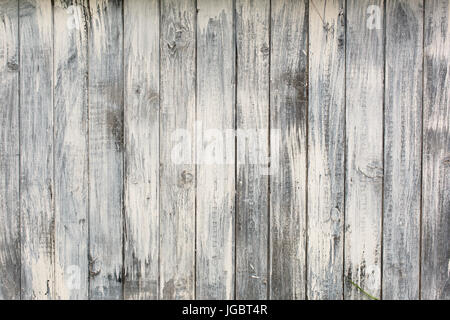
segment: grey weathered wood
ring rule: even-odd
[[[382,186],[383,180],[383,131],[384,79],[384,20],[384,5],[383,0],[376,1],[362,0],[348,0],[347,5],[346,64],[346,175],[345,202],[345,299],[369,299],[366,295],[362,294],[350,281],[356,284],[374,296],[380,297],[381,285]]]
[[[157,0],[124,1],[125,99],[124,133],[125,149],[125,221],[124,299],[154,299],[158,298],[159,254],[159,6]]]
[[[89,65],[89,215],[90,299],[117,299],[122,298],[122,268],[123,208],[123,50],[122,1],[90,0],[89,5],[90,23],[88,47]]]
[[[274,171],[270,178],[270,295],[270,299],[305,299],[306,259],[306,171],[308,80],[307,66],[308,12],[308,1],[286,0],[274,0],[271,4],[271,61],[270,70],[271,80],[271,106],[270,115],[271,131],[280,130],[277,142],[271,140],[271,154],[278,154],[278,158],[272,160],[271,165]]]
[[[308,124],[308,187],[307,282],[307,299],[343,299],[343,257],[344,195],[345,91],[345,34],[344,1],[340,0],[327,1],[323,0],[310,1],[309,32],[309,101]]]
[[[126,0],[0,0],[0,259],[0,299],[220,299],[367,299],[352,281],[371,294],[386,299],[449,299],[450,162],[449,107],[450,3],[446,0]]]
[[[21,0],[19,9],[20,51],[20,172],[21,222],[21,299],[48,299],[55,298],[54,291],[54,225],[53,136],[53,77],[52,4],[50,0],[31,1]]]
[[[162,0],[161,4],[160,75],[160,186],[160,299],[193,299],[195,288],[195,197],[196,175],[194,161],[194,129],[196,102],[195,88],[196,80],[196,54],[195,29],[196,9],[194,0]],[[181,155],[187,154],[186,158],[178,157],[181,148]],[[186,135],[180,136],[181,132]]]
[[[450,62],[449,58],[450,50],[450,1],[442,0],[425,1],[425,32],[424,87],[423,150],[422,227],[422,256],[421,299],[450,299]]]
[[[3,104],[0,110],[0,237],[0,300],[20,299],[20,267],[19,194],[19,82],[18,22],[18,0],[1,0],[0,5],[0,96]]]
[[[266,299],[268,292],[268,267],[269,197],[268,193],[269,185],[267,173],[267,161],[263,161],[269,156],[269,141],[267,132],[269,127],[269,80],[270,44],[270,1],[236,0],[236,7],[237,75],[237,84],[236,126],[238,131],[237,142],[237,166],[236,251],[236,299]]]
[[[234,261],[235,253],[234,249],[235,205],[235,145],[234,136],[226,136],[227,130],[234,129],[235,109],[235,52],[233,20],[233,0],[197,0],[198,13],[197,22],[197,120],[202,140],[197,146],[197,218],[196,299],[232,299],[234,295]]]
[[[54,128],[55,192],[55,297],[62,299],[88,299],[88,170],[87,71],[87,40],[86,1],[66,1],[56,0],[54,4],[54,29],[58,31],[54,35]]]
[[[384,189],[383,246],[383,269],[382,294],[384,299],[419,299],[420,217],[421,181],[421,149],[422,95],[423,21],[422,0],[407,1],[403,0],[386,0],[386,32],[385,103],[385,120]]]

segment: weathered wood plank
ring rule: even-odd
[[[270,21],[270,1],[236,0],[236,7],[237,75],[237,103],[236,107],[237,145],[237,167],[236,250],[236,299],[266,299],[268,294],[268,259],[269,197],[268,193],[269,185],[267,167],[269,152],[268,130],[269,126],[269,103]]]
[[[20,68],[20,161],[21,225],[21,298],[26,299],[49,299],[54,298],[54,208],[53,153],[53,77],[52,4],[50,0],[34,1],[21,0],[19,9],[20,17]]]
[[[197,109],[198,133],[202,138],[197,147],[197,226],[196,299],[232,299],[234,295],[234,263],[235,259],[234,242],[235,212],[235,146],[234,135],[227,135],[228,130],[234,129],[235,109],[235,52],[233,20],[233,0],[198,0],[197,5],[198,12],[197,23],[197,96],[198,102]]]
[[[309,30],[310,34],[309,53],[309,101],[308,124],[308,208],[307,289],[307,298],[312,299],[343,299],[343,251],[344,189],[345,86],[345,36],[344,1],[340,0],[315,0],[310,2]]]
[[[384,5],[383,0],[376,1],[368,0],[347,0],[346,68],[346,152],[345,237],[345,299],[369,299],[366,295],[362,294],[351,282],[355,283],[374,296],[380,297],[381,285],[382,186],[383,178],[383,115],[384,93],[384,34],[383,30],[384,22]]]
[[[293,0],[273,0],[271,6],[271,98],[270,117],[271,131],[280,130],[276,144],[271,139],[271,154],[278,154],[278,163],[270,162],[274,173],[270,177],[270,262],[270,299],[305,299],[306,277],[306,171],[308,80],[307,66],[308,58],[307,54],[308,24],[308,2]]]
[[[445,0],[425,1],[425,49],[424,82],[423,156],[422,237],[422,270],[421,293],[422,299],[450,299],[450,2]]]
[[[386,59],[385,76],[386,80],[385,97],[385,120],[384,189],[383,248],[383,269],[382,294],[384,299],[419,299],[420,217],[421,181],[421,151],[422,141],[421,137],[422,103],[423,13],[422,0],[407,1],[403,0],[387,0],[386,7]]]
[[[124,266],[125,270],[124,287],[124,299],[154,299],[158,298],[159,254],[159,5],[157,0],[135,0],[124,2],[125,94],[124,140],[125,144],[125,249]]]
[[[89,218],[90,298],[95,299],[117,299],[122,298],[122,280],[123,192],[123,56],[122,1],[102,0],[89,0],[90,13],[89,46],[89,184]]]
[[[0,110],[0,237],[0,300],[20,299],[20,228],[19,223],[20,219],[19,202],[19,85],[18,70],[19,66],[18,29],[18,0],[0,0],[0,96],[2,100],[2,106]]]
[[[195,288],[195,195],[196,177],[194,161],[195,153],[194,129],[196,102],[195,88],[196,80],[196,48],[195,35],[196,9],[194,0],[164,0],[161,2],[160,77],[160,189],[160,299],[193,299]]]
[[[54,120],[55,200],[55,297],[62,299],[88,299],[88,293],[88,155],[87,86],[87,36],[86,5],[85,1],[67,1],[55,0],[54,5],[54,29],[58,30],[54,35]]]

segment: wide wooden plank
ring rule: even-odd
[[[88,36],[89,64],[89,235],[90,299],[117,299],[122,298],[122,285],[123,191],[123,49],[122,1],[104,0],[89,0],[90,27]]]
[[[54,298],[54,224],[53,138],[53,76],[52,5],[51,1],[20,0],[20,41],[20,181],[21,205],[21,293],[22,299],[49,299]]]
[[[445,0],[425,1],[425,32],[424,87],[423,150],[422,225],[422,262],[421,299],[450,299],[450,2]]]
[[[304,299],[306,284],[306,170],[308,82],[307,64],[308,60],[307,52],[308,26],[308,2],[293,0],[274,0],[271,4],[271,56],[270,73],[271,77],[270,112],[271,131],[280,130],[280,134],[274,137],[279,138],[276,142],[271,139],[271,155],[278,155],[278,163],[272,158],[271,165],[274,172],[270,177],[270,299]]]
[[[196,102],[196,58],[195,25],[196,9],[194,0],[162,0],[161,5],[160,75],[160,216],[160,299],[193,299],[195,288],[195,197],[196,175],[194,161],[195,152],[194,129]]]
[[[58,299],[88,299],[88,169],[87,74],[88,69],[87,60],[87,37],[86,4],[83,0],[70,2],[55,0],[54,5],[54,28],[59,31],[54,34],[54,127],[55,193],[55,294]]]
[[[307,288],[307,299],[343,299],[343,249],[344,205],[345,111],[345,37],[344,0],[315,0],[310,2],[309,31],[309,94],[308,129],[308,207]]]
[[[197,111],[198,133],[200,141],[197,145],[197,224],[196,299],[232,299],[234,295],[234,266],[235,188],[235,146],[234,135],[226,134],[234,128],[235,110],[235,52],[233,18],[233,0],[197,0],[198,13],[197,20],[197,94],[198,100]]]
[[[269,80],[270,44],[270,1],[236,0],[237,86],[236,124],[237,130],[237,161],[236,242],[236,299],[266,299],[268,294],[268,275],[269,197],[268,159],[269,153]]]
[[[383,115],[384,93],[384,5],[383,0],[376,1],[368,0],[348,0],[347,5],[346,65],[346,147],[345,230],[345,299],[369,299],[366,295],[362,294],[352,283],[356,284],[374,296],[380,297],[381,285],[382,186],[383,180]]]
[[[158,298],[159,254],[159,6],[157,0],[124,1],[125,107],[124,121],[125,161],[125,219],[124,299],[154,299]]]
[[[0,0],[0,96],[2,100],[2,106],[0,110],[0,233],[0,300],[20,299],[20,236],[19,223],[20,219],[19,202],[19,84],[18,71],[19,67],[18,28],[18,0]]]
[[[423,15],[422,0],[386,0],[386,34],[385,101],[384,176],[383,257],[383,269],[382,294],[384,299],[419,299],[419,292],[420,220],[421,178],[421,155],[422,141],[421,137],[422,117],[422,99]]]

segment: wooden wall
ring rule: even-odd
[[[450,2],[444,0],[0,0],[0,299],[371,299],[450,299]],[[205,161],[205,152],[214,157],[212,162]],[[190,133],[191,139],[183,141],[183,133]]]

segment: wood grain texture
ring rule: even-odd
[[[383,28],[384,22],[383,1],[349,0],[347,4],[346,65],[346,171],[345,206],[345,299],[369,299],[366,295],[362,294],[351,282],[355,283],[375,297],[380,297],[381,289],[381,261],[383,156],[384,52],[384,33]]]
[[[89,58],[89,237],[90,299],[119,299],[123,296],[122,285],[123,198],[123,37],[122,14],[122,1],[89,0],[90,27],[88,52]]]
[[[197,0],[197,15],[197,119],[201,137],[197,147],[197,218],[196,299],[232,299],[234,295],[234,279],[235,245],[234,241],[235,215],[235,136],[226,134],[235,127],[235,52],[233,14],[233,0]]]
[[[450,62],[449,58],[450,50],[450,5],[448,1],[442,0],[425,1],[425,39],[424,92],[423,145],[422,230],[422,260],[421,299],[450,299]]]
[[[422,141],[421,137],[422,115],[422,73],[423,15],[422,0],[405,1],[401,0],[386,0],[386,64],[385,75],[386,79],[385,98],[385,132],[384,177],[383,260],[383,270],[382,293],[384,299],[419,299],[420,217],[421,181],[421,155]]]
[[[237,166],[236,251],[236,299],[266,299],[268,294],[268,279],[269,193],[269,183],[266,160],[269,155],[269,140],[268,136],[269,120],[270,22],[270,1],[236,0],[237,84],[236,124],[237,130]]]
[[[125,175],[125,258],[124,299],[154,299],[158,298],[159,254],[159,5],[157,0],[124,1],[125,93],[125,117],[124,121],[125,161],[126,170]]]
[[[87,74],[88,70],[87,59],[87,10],[85,1],[64,1],[56,0],[54,4],[54,29],[59,31],[54,35],[54,119],[55,201],[55,296],[61,299],[88,299],[88,169]]]
[[[18,15],[18,0],[1,0],[0,5],[0,96],[2,100],[2,106],[0,110],[0,276],[0,300],[20,299],[20,236],[19,223],[20,219],[19,200],[19,80]]]
[[[0,247],[0,299],[368,299],[354,284],[381,299],[450,299],[450,84],[450,3],[445,0],[0,0]]]
[[[306,263],[306,171],[308,80],[308,73],[307,68],[308,2],[293,0],[274,0],[271,4],[271,55],[270,74],[271,88],[270,101],[271,105],[270,116],[271,131],[280,130],[277,141],[271,140],[271,155],[278,155],[278,158],[272,157],[271,165],[273,172],[270,178],[270,299],[305,299]]]
[[[193,299],[195,288],[195,197],[196,175],[194,162],[195,152],[194,127],[196,111],[196,43],[195,39],[196,25],[196,9],[194,0],[161,0],[160,78],[160,190],[160,299]]]
[[[308,283],[307,294],[308,299],[343,299],[343,255],[344,197],[345,89],[345,36],[344,1],[339,0],[329,1],[324,0],[320,1],[315,0],[310,2],[309,30],[310,34],[309,53],[309,98],[308,131],[308,218],[307,279]]]
[[[53,73],[52,4],[50,0],[29,1],[21,0],[19,9],[20,17],[20,116],[20,170],[21,228],[21,299],[50,299],[55,298],[54,289],[55,250],[54,245],[54,186],[53,172],[54,168],[53,150]]]

